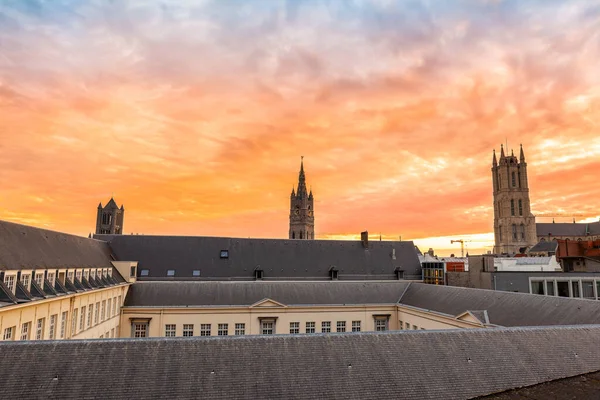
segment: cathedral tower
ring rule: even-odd
[[[312,191],[307,192],[305,175],[303,167],[303,156],[302,158],[297,191],[292,190],[290,202],[290,216],[289,239],[314,239],[314,201]]]
[[[497,160],[495,150],[493,154],[492,171],[494,210],[494,227],[495,245],[494,252],[500,254],[517,254],[536,244],[537,240],[535,217],[531,212],[527,171],[527,166],[522,146],[521,146],[519,159],[511,152],[511,156],[506,156],[502,147],[499,161]]]
[[[122,234],[123,230],[124,214],[125,210],[123,205],[119,208],[113,198],[111,197],[110,201],[103,208],[101,202],[98,206],[97,213],[96,234]]]

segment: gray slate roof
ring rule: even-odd
[[[329,280],[329,271],[333,265],[337,268],[341,280],[395,279],[395,268],[404,270],[404,278],[421,279],[421,268],[413,242],[407,241],[396,241],[370,242],[368,249],[363,248],[361,241],[297,240],[225,238],[213,237],[157,236],[135,235],[96,235],[95,237],[108,242],[117,259],[123,261],[138,261],[138,277],[142,279],[155,278],[166,279],[168,269],[175,269],[174,280],[193,279],[193,270],[200,270],[200,276],[194,279],[245,280],[254,279],[254,270],[258,267],[263,270],[264,279],[311,280]],[[219,257],[222,250],[228,250],[229,257],[225,259]],[[140,276],[141,271],[147,269],[149,273],[148,277]]]
[[[411,283],[409,288],[399,301],[402,304],[452,315],[457,315],[467,310],[486,310],[491,324],[510,327],[525,326],[569,325],[586,324],[600,324],[600,301],[568,298],[478,289]]]
[[[537,236],[577,236],[600,235],[600,222],[596,222],[592,223],[536,223]]]
[[[2,382],[2,393],[6,398],[119,399],[134,397],[148,399],[172,398],[241,399],[284,398],[311,399],[361,399],[370,398],[393,399],[464,399],[600,370],[600,326],[562,328],[478,329],[436,331],[329,334],[321,335],[243,336],[236,337],[83,340],[77,341],[0,342],[0,370],[7,371]],[[23,360],[27,360],[27,368],[16,368]]]
[[[228,305],[249,306],[267,298],[274,300],[285,305],[324,305],[363,304],[396,304],[410,283],[403,281],[375,282],[259,282],[204,282],[194,281],[192,282],[138,282],[131,286],[125,301],[125,306],[224,306]]]
[[[556,252],[558,246],[558,242],[554,241],[542,241],[544,242],[539,242],[535,245],[529,250],[530,253],[541,252]]]
[[[111,268],[110,248],[105,242],[63,233],[2,221],[0,221],[0,270],[13,269],[33,269],[86,267]]]

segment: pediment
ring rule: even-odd
[[[286,307],[285,305],[274,300],[267,298],[265,298],[251,305],[250,307],[265,308],[277,308]]]
[[[489,324],[489,318],[486,310],[478,311],[468,310],[454,317],[458,320],[474,323],[481,325]]]

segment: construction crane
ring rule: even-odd
[[[460,240],[451,240],[451,244],[458,243],[462,244],[461,245],[461,257],[464,257],[464,245],[465,241],[462,239],[458,239]]]

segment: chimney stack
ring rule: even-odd
[[[368,240],[368,231],[363,231],[365,232],[361,232],[361,241],[364,248],[368,248],[369,245]]]

